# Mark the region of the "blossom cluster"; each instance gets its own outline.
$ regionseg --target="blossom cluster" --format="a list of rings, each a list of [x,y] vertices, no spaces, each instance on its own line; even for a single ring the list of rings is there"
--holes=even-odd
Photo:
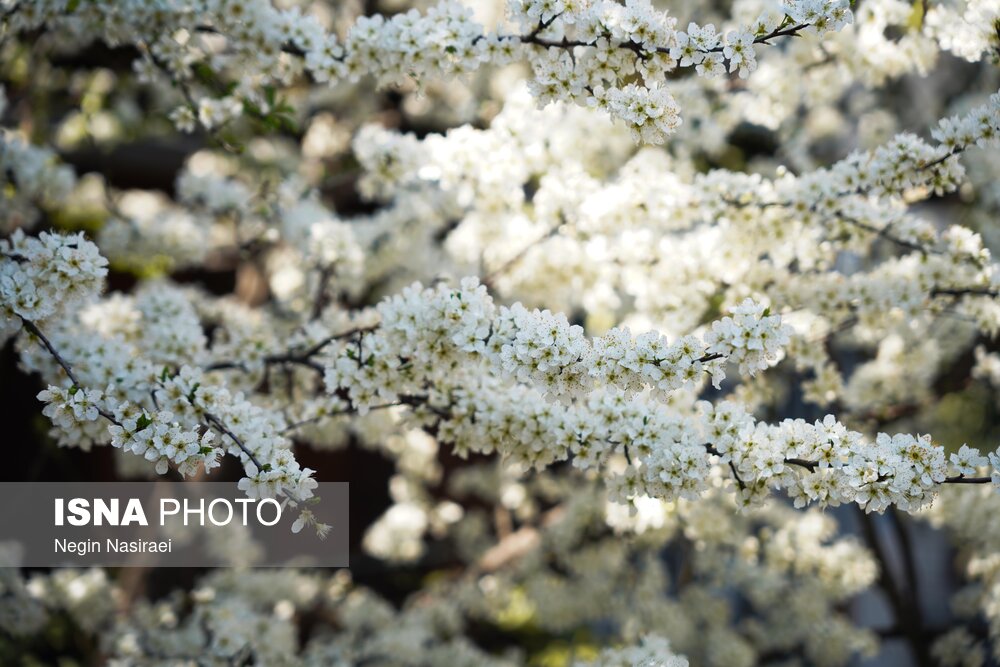
[[[645,636],[638,645],[617,649],[605,649],[597,660],[593,662],[576,662],[577,667],[582,667],[593,664],[608,667],[687,667],[689,663],[684,657],[675,655],[670,649],[669,641],[662,637],[656,636]]]
[[[172,465],[183,475],[192,476],[200,471],[209,472],[219,465],[218,457],[223,453],[231,455],[243,462],[245,473],[238,486],[252,498],[287,497],[299,504],[311,497],[317,483],[311,477],[313,471],[299,466],[290,449],[290,444],[281,434],[284,424],[271,413],[252,404],[240,395],[233,396],[226,389],[204,384],[201,372],[185,365],[175,376],[162,378],[152,389],[157,409],[148,410],[139,404],[114,398],[121,391],[86,389],[73,386],[67,389],[51,385],[37,397],[46,404],[44,413],[60,431],[60,437],[69,442],[85,441],[88,435],[81,428],[90,423],[106,420],[99,430],[99,440],[155,463],[156,474],[165,474]]]
[[[994,45],[996,21],[1000,18],[1000,7],[993,0],[970,0],[959,5],[936,5],[928,8],[925,19],[929,32],[934,36],[944,49],[960,57],[972,62],[980,61]]]
[[[663,144],[667,137],[674,132],[681,122],[679,105],[665,88],[653,87],[642,89],[633,84],[629,84],[624,87],[605,90],[601,87],[595,88],[595,98],[587,102],[592,106],[607,109],[612,116],[626,121],[636,143]]]
[[[65,235],[43,232],[37,237],[26,237],[22,230],[16,230],[9,240],[0,240],[0,305],[3,315],[3,325],[0,335],[8,335],[19,328],[21,319],[38,323],[60,314],[75,303],[88,300],[101,290],[107,270],[107,260],[100,255],[96,245],[86,239],[83,234]]]
[[[355,407],[369,407],[376,401],[393,402],[406,393],[420,393],[426,381],[443,380],[459,366],[485,361],[506,377],[556,397],[582,397],[601,387],[615,387],[630,395],[648,388],[662,395],[711,374],[716,386],[725,377],[723,360],[732,357],[749,376],[775,362],[789,332],[777,316],[763,314],[765,309],[748,300],[734,310],[735,318],[727,317],[715,323],[705,342],[691,335],[669,344],[665,337],[653,331],[634,337],[628,329],[615,329],[590,341],[583,333],[583,329],[548,311],[529,311],[519,304],[496,309],[484,286],[469,278],[457,289],[446,286],[424,289],[415,284],[379,305],[380,326],[374,333],[360,337],[356,346],[347,343],[326,371],[326,385],[331,394],[346,391]]]
[[[0,131],[0,184],[5,186],[0,194],[0,230],[9,231],[19,227],[24,228],[31,227],[39,216],[39,208],[51,207],[65,198],[75,185],[75,175],[69,167],[59,163],[55,154],[47,148],[32,145],[14,132],[5,129]],[[0,86],[0,116],[3,116],[4,101],[3,90]]]
[[[743,502],[759,502],[761,494],[769,485],[786,488],[798,507],[814,502],[822,506],[854,502],[869,511],[882,512],[892,503],[905,511],[916,511],[933,500],[935,488],[947,478],[949,470],[961,474],[982,464],[986,459],[966,448],[949,469],[943,448],[933,446],[929,436],[915,437],[908,434],[878,434],[873,443],[865,441],[860,433],[848,430],[831,415],[813,424],[800,420],[787,420],[773,426],[754,422],[733,405],[722,403],[711,409],[707,422],[712,434],[711,440],[725,461],[732,461],[738,482],[742,482],[740,493]]]
[[[557,404],[538,405],[538,396],[530,392],[514,392],[485,384],[472,395],[456,395],[449,411],[437,415],[441,439],[452,442],[459,452],[502,453],[509,461],[539,468],[570,458],[579,469],[599,471],[607,480],[613,497],[626,504],[642,496],[666,499],[701,497],[709,488],[714,464],[731,465],[732,488],[744,508],[762,504],[773,490],[784,489],[800,507],[814,503],[822,506],[855,503],[869,512],[881,512],[891,505],[913,513],[931,502],[941,484],[963,476],[974,476],[987,459],[967,446],[947,459],[943,448],[932,444],[929,436],[879,434],[872,442],[829,416],[812,424],[797,419],[771,424],[757,421],[736,403],[702,404],[695,413],[666,410],[654,403],[627,400],[620,393],[594,395],[587,403],[564,407]],[[627,465],[620,473],[610,464],[616,452],[626,455]]]

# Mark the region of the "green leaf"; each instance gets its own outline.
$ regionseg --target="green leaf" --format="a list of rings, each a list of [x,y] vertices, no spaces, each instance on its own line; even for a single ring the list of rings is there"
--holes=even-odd
[[[281,129],[289,133],[296,134],[298,133],[298,127],[293,118],[286,115],[280,115],[278,118]]]
[[[203,82],[210,83],[214,82],[215,78],[215,74],[211,67],[202,62],[193,64],[192,70],[196,77]]]

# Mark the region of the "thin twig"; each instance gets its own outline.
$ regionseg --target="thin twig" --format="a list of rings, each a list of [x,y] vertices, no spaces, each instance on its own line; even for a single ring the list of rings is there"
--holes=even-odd
[[[75,387],[79,390],[85,390],[84,386],[79,380],[72,369],[71,365],[64,359],[49,340],[42,332],[39,327],[29,320],[20,318],[26,330],[40,340],[49,353],[57,363],[64,371]],[[106,419],[116,425],[121,426],[121,423],[109,412],[100,406],[96,406],[99,414]]]
[[[246,454],[256,467],[259,472],[263,471],[263,466],[253,453],[247,448],[241,439],[237,436],[216,416],[213,413],[205,412],[205,419],[218,430],[227,436]]]
[[[377,329],[377,325],[366,327],[357,327],[344,332],[326,337],[305,350],[298,352],[291,350],[285,352],[265,356],[263,360],[266,365],[295,364],[306,366],[317,372],[323,372],[323,367],[311,359],[332,342],[351,338],[357,335],[371,332]],[[249,372],[249,368],[243,361],[221,360],[208,365],[204,370],[225,370],[236,369],[245,372]]]
[[[983,296],[995,298],[1000,296],[1000,291],[989,288],[980,288],[973,287],[969,288],[934,288],[930,291],[932,296]]]

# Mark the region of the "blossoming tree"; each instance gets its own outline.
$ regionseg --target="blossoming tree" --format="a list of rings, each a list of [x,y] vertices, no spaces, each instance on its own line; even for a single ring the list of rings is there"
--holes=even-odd
[[[1,0],[0,338],[17,352],[16,390],[35,392],[49,438],[66,448],[113,450],[120,478],[214,478],[235,467],[250,498],[277,497],[300,514],[295,529],[328,530],[306,507],[325,471],[306,466],[335,450],[373,451],[394,465],[384,483],[393,502],[359,533],[363,567],[335,572],[235,568],[212,572],[158,600],[142,596],[126,575],[102,570],[0,573],[0,656],[67,654],[113,665],[673,665],[848,664],[859,655],[911,664],[977,665],[1000,658],[1000,459],[995,442],[1000,380],[1000,270],[992,258],[1000,200],[1000,4],[993,0],[735,0],[731,2],[578,0],[363,2],[236,0]],[[919,540],[959,549],[957,577],[925,581]],[[53,644],[52,627],[61,623],[80,641]],[[980,418],[947,421],[946,403]],[[878,624],[857,610],[889,603]]]

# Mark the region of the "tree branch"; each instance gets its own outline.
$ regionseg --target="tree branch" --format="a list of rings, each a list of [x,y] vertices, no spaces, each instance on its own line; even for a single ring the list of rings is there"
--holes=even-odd
[[[63,370],[77,389],[84,390],[84,386],[79,380],[72,369],[71,365],[64,359],[36,324],[27,319],[21,318],[22,323],[27,330],[40,341],[55,361]],[[121,423],[110,413],[100,406],[96,406],[99,414],[107,420],[121,427]]]

